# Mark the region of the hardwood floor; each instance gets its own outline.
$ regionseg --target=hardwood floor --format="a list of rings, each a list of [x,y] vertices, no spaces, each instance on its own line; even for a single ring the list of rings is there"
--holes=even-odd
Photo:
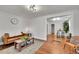
[[[57,37],[53,35],[49,35],[48,37],[48,41],[43,44],[43,46],[42,46],[34,53],[39,54],[74,54],[74,52],[72,51],[70,46],[66,46],[64,49],[64,43],[65,39],[64,38],[60,39],[62,38],[55,38]]]
[[[75,54],[75,52],[74,52],[72,47],[67,45],[67,46],[64,47],[65,38],[55,38],[57,37],[53,35],[49,35],[48,38],[48,40],[34,53],[37,54]],[[6,45],[4,45],[0,46],[0,50],[2,50],[10,47],[13,46],[13,42],[12,44]]]

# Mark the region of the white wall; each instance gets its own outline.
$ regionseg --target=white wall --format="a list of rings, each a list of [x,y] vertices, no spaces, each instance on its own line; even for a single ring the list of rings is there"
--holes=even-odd
[[[79,16],[79,11],[77,10],[78,11],[71,10],[69,11],[63,12],[61,13],[48,15],[46,16],[42,16],[32,19],[28,20],[30,19],[27,19],[27,18],[22,21],[24,23],[19,23],[21,24],[16,26],[18,27],[14,30],[16,30],[16,32],[20,32],[22,28],[23,31],[23,28],[26,28],[26,30],[24,31],[32,33],[32,35],[36,38],[44,40],[47,40],[47,20],[49,17],[53,17],[65,15],[71,15],[71,18],[69,23],[70,27],[69,30],[70,28],[70,33],[72,33],[72,35],[79,35],[79,26],[78,28],[79,20],[78,21],[79,17],[78,14]],[[62,27],[60,26],[58,24],[56,29],[59,27]],[[14,31],[12,28],[11,32]],[[9,25],[12,26],[14,25]],[[21,27],[22,25],[23,27]],[[21,19],[21,18],[20,17],[20,19]],[[14,28],[14,27],[13,26],[13,28]],[[21,29],[18,29],[19,28]],[[55,31],[56,31],[57,30],[55,30]]]
[[[65,15],[71,15],[69,14],[73,15],[73,11],[72,10],[64,12],[61,13],[48,15],[46,16],[42,16],[32,19],[30,19],[29,24],[30,22],[29,27],[31,30],[30,31],[34,37],[44,40],[47,40],[47,20],[49,17],[53,17]],[[73,32],[73,26],[72,28],[73,24],[72,26],[73,23],[71,25],[72,30],[71,28],[72,34]],[[73,22],[73,20],[72,18],[71,22]]]
[[[74,35],[77,36],[78,35],[79,37],[79,10],[75,10],[74,13],[74,22],[73,20],[74,24],[73,27],[74,25]]]
[[[47,28],[47,34],[51,34],[51,24],[54,24],[54,26],[56,25],[53,23],[55,22],[46,22],[48,23]],[[55,27],[54,27],[54,33],[55,31]]]
[[[72,10],[69,11],[63,12],[62,13],[54,14],[43,16],[38,17],[33,19],[30,19],[30,20],[26,18],[17,16],[15,15],[3,12],[0,12],[0,36],[1,36],[6,32],[10,33],[11,35],[15,35],[21,32],[21,31],[28,32],[28,28],[29,30],[30,28],[29,32],[31,32],[32,33],[34,37],[45,40],[47,40],[47,20],[49,17],[53,17],[65,15],[72,15],[72,19],[70,21],[70,32],[74,35],[79,35],[79,27],[78,26],[79,22],[78,18],[79,20],[79,10],[76,11],[75,9],[75,12]],[[11,24],[10,20],[12,19],[9,17],[14,17],[18,18],[19,22],[19,24],[15,25]]]
[[[0,10],[0,36],[1,36],[5,33],[9,33],[11,35],[15,35],[20,34],[21,31],[25,31],[25,27],[28,27],[26,26],[25,25],[24,20],[27,20],[25,18],[21,17],[11,14],[5,12],[1,12]],[[16,25],[13,25],[10,21],[12,17],[14,17],[18,19],[19,21],[20,22]],[[28,23],[28,22],[27,21],[27,23]]]
[[[39,39],[46,40],[46,18],[44,17],[45,18],[41,17],[43,18],[40,17],[30,20],[30,22],[29,26],[31,30],[30,31],[34,37]]]

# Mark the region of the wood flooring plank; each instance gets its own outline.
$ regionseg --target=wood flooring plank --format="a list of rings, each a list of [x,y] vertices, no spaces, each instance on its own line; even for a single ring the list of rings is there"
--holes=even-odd
[[[73,54],[74,53],[69,47],[65,47],[64,49],[64,38],[60,39],[55,37],[57,36],[54,35],[49,35],[48,38],[47,42],[46,42],[34,53],[39,54],[71,54],[71,52],[71,50]],[[61,42],[61,40],[62,40],[62,41]]]

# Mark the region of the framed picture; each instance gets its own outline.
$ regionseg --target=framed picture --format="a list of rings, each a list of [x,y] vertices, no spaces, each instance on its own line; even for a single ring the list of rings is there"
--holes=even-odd
[[[11,21],[9,21],[13,24],[18,24],[18,22],[19,22],[17,18],[11,18]]]

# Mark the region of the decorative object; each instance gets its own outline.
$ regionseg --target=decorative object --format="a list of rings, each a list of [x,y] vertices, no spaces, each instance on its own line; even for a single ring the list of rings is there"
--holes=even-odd
[[[68,39],[69,37],[69,20],[66,20],[63,24],[63,29],[65,33],[65,35]]]
[[[33,35],[30,33],[28,33],[28,36],[31,37]]]
[[[22,40],[28,40],[28,37],[24,36],[25,37],[21,37]]]
[[[5,44],[3,43],[3,39],[1,35],[0,40],[0,45],[1,45]]]
[[[64,31],[60,29],[57,31],[57,38],[64,38]]]
[[[72,35],[70,32],[67,37],[69,39],[71,39]]]
[[[68,20],[64,22],[63,25],[63,29],[65,32],[66,33],[70,32],[69,31],[69,25]]]
[[[17,18],[11,18],[11,23],[14,24],[18,24],[18,22],[19,22]]]

